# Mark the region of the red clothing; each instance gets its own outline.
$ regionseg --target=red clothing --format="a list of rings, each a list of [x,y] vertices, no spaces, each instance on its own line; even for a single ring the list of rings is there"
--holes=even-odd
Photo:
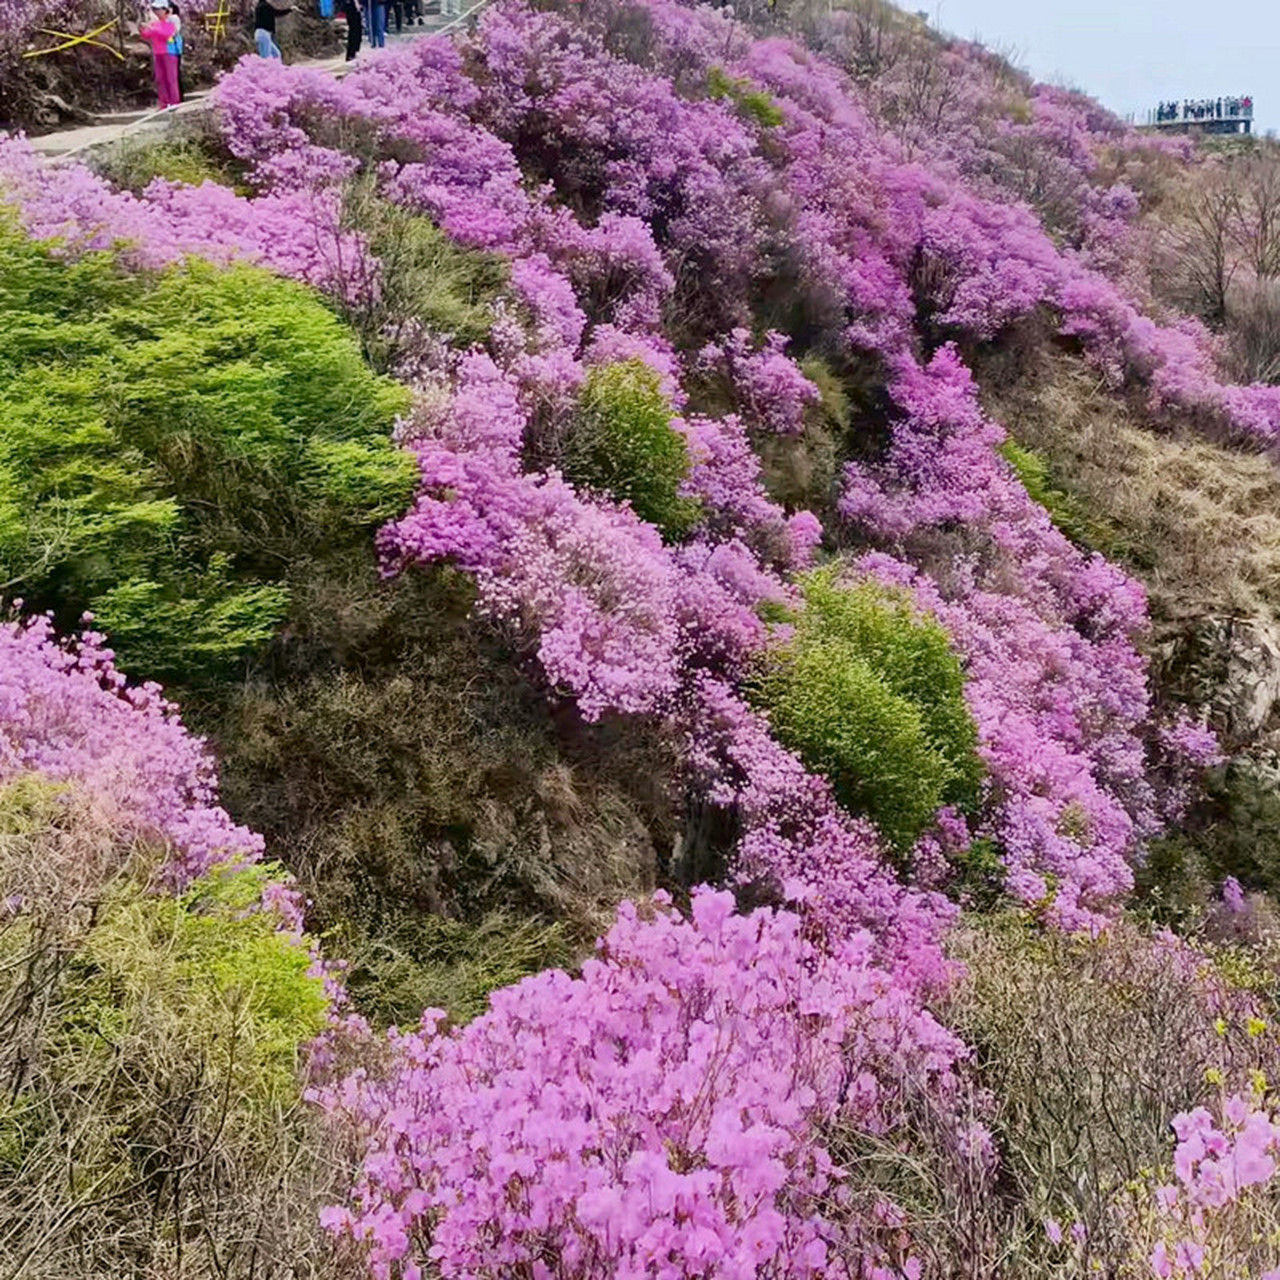
[[[160,107],[175,106],[180,103],[179,76],[179,58],[174,54],[163,52],[154,55],[154,73],[158,99]]]
[[[141,27],[139,34],[150,46],[153,52],[154,72],[158,101],[161,108],[178,104],[180,100],[178,81],[178,57],[174,54],[167,52],[169,42],[176,33],[177,27],[169,18],[163,18]]]
[[[149,44],[154,54],[162,54],[166,52],[168,42],[176,33],[177,29],[170,18],[159,19],[140,28],[139,35],[145,42]]]

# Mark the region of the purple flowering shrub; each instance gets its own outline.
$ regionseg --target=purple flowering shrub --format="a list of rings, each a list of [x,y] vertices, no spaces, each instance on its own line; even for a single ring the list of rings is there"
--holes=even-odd
[[[1280,1280],[1280,1249],[1277,1245],[1274,1212],[1275,1177],[1280,1168],[1280,1127],[1272,1109],[1264,1101],[1265,1084],[1259,1079],[1248,1092],[1225,1094],[1213,1112],[1202,1105],[1173,1118],[1175,1137],[1173,1181],[1145,1189],[1151,1198],[1139,1209],[1138,1248],[1157,1280],[1184,1280],[1188,1277],[1222,1275],[1258,1276],[1258,1280]]]
[[[81,787],[104,805],[117,825],[138,839],[154,839],[172,850],[165,874],[179,886],[226,860],[257,861],[264,847],[260,836],[234,823],[218,804],[213,760],[203,743],[184,729],[173,706],[154,683],[130,687],[115,666],[103,635],[88,630],[74,643],[59,642],[46,618],[36,617],[22,623],[0,623],[0,785],[26,771]]]
[[[340,205],[334,193],[299,190],[247,199],[212,181],[193,187],[156,179],[141,196],[115,189],[82,165],[52,166],[43,163],[22,136],[0,136],[0,203],[16,208],[22,227],[33,239],[57,241],[72,252],[127,246],[126,260],[139,268],[158,268],[192,255],[223,264],[236,260],[254,263],[356,302],[376,284],[359,235],[345,232],[340,225]]]
[[[797,915],[766,910],[736,915],[732,894],[697,891],[687,919],[659,900],[649,919],[627,904],[578,977],[551,970],[494,995],[490,1011],[464,1028],[445,1031],[431,1009],[415,1032],[392,1032],[387,1067],[358,1073],[319,1093],[322,1104],[367,1137],[368,1146],[354,1202],[324,1215],[330,1228],[366,1242],[375,1276],[547,1274],[577,1277],[668,1275],[899,1277],[912,1274],[863,1235],[858,1216],[842,1211],[841,1172],[823,1143],[822,1129],[832,1122],[881,1134],[898,1123],[907,1098],[948,1072],[960,1045],[870,963],[867,936],[854,933],[828,951],[806,941]]]
[[[758,430],[775,432],[785,435],[798,434],[804,429],[804,409],[818,400],[818,390],[785,353],[787,341],[784,335],[774,332],[768,334],[761,350],[751,351],[750,333],[744,328],[734,328],[723,343],[708,343],[699,354],[698,364],[703,371],[718,373],[734,406],[750,426]]]
[[[438,351],[420,378],[433,391],[405,434],[418,454],[422,487],[412,510],[379,537],[386,571],[445,560],[477,576],[480,611],[510,628],[536,658],[549,683],[590,719],[613,713],[685,716],[703,687],[731,690],[771,636],[761,614],[792,599],[785,577],[807,563],[822,527],[814,516],[771,501],[750,433],[797,434],[818,394],[772,331],[757,345],[743,325],[762,279],[827,296],[823,341],[882,361],[887,371],[888,447],[847,463],[837,511],[848,530],[880,544],[902,567],[891,569],[953,633],[992,781],[974,835],[998,839],[1015,892],[1071,923],[1128,889],[1131,863],[1168,808],[1145,776],[1154,728],[1137,640],[1146,624],[1141,589],[1099,558],[1080,555],[1054,528],[995,452],[1003,435],[981,415],[959,349],[947,345],[921,366],[913,342],[921,325],[990,341],[1012,322],[1045,308],[1116,378],[1145,378],[1154,404],[1196,408],[1266,432],[1267,392],[1219,386],[1196,334],[1149,322],[1112,282],[1054,244],[1027,209],[960,181],[934,150],[909,163],[838,68],[783,40],[756,41],[722,16],[655,1],[626,5],[609,0],[569,17],[507,5],[489,11],[461,55],[449,42],[425,41],[367,63],[341,81],[259,60],[248,62],[218,88],[216,111],[228,147],[253,174],[259,196],[216,195],[252,209],[273,199],[323,211],[334,256],[366,260],[339,216],[341,190],[357,171],[373,176],[383,197],[433,219],[460,244],[496,252],[511,261],[511,302],[497,314],[485,355]],[[642,518],[599,492],[586,497],[553,468],[572,452],[591,369],[631,359],[652,368],[687,440],[690,468],[681,488],[702,510],[687,547],[667,547]],[[10,186],[36,234],[104,235],[68,176],[57,186],[12,150]],[[95,190],[93,199],[143,245],[156,234],[145,221],[155,199],[180,222],[216,199],[209,184],[125,198]],[[1071,102],[1043,93],[1029,118],[1082,175],[1109,126],[1098,121],[1072,154]],[[714,67],[770,93],[783,122],[751,121],[697,91]],[[376,262],[353,273],[283,265],[345,294],[378,289]],[[693,280],[718,300],[714,313],[669,322]],[[617,33],[628,14],[646,29],[647,66],[634,65]],[[756,873],[764,867],[747,823],[735,858]],[[723,745],[724,724],[707,712],[691,739]],[[678,345],[700,330],[711,339],[682,354]]]
[[[318,1157],[321,1125],[300,1108],[308,1045],[322,1034],[343,997],[336,977],[304,930],[302,896],[279,868],[261,864],[262,839],[234,822],[218,802],[212,757],[154,685],[128,686],[97,632],[59,643],[45,617],[0,623],[0,1002],[6,1010],[0,1069],[8,1102],[0,1119],[6,1173],[0,1193],[5,1253],[36,1275],[70,1274],[82,1266],[117,1275],[139,1265],[156,1274],[212,1274],[234,1257],[320,1261],[324,1248],[314,1222],[321,1198],[339,1193]],[[85,1196],[84,1188],[110,1184],[111,1195]],[[181,1181],[183,1196],[156,1193]]]
[[[863,568],[890,583],[912,586],[921,605],[943,621],[966,665],[966,696],[979,731],[979,751],[990,772],[990,792],[980,832],[997,838],[1014,893],[1030,904],[1044,904],[1066,925],[1082,924],[1092,909],[1132,888],[1132,856],[1166,816],[1149,782],[1149,704],[1145,668],[1134,642],[1146,626],[1145,597],[1141,587],[1097,555],[1085,556],[1064,537],[1027,493],[999,452],[1005,433],[979,411],[970,376],[952,348],[942,348],[923,373],[912,363],[891,387],[903,410],[883,459],[873,467],[849,463],[840,505],[843,514],[906,551],[917,545],[930,579],[900,559],[873,553],[863,558]],[[979,528],[988,531],[983,555],[947,562],[948,542],[970,539]],[[1208,750],[1190,738],[1183,745],[1202,754]]]

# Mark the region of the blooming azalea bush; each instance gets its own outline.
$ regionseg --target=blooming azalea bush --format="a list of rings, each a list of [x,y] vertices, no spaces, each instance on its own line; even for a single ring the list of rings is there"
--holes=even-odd
[[[1136,1261],[1146,1264],[1146,1273],[1160,1280],[1248,1278],[1252,1280],[1280,1279],[1280,1226],[1275,1213],[1275,1177],[1280,1165],[1280,1126],[1265,1099],[1266,1085],[1260,1074],[1244,1092],[1222,1091],[1212,1108],[1201,1105],[1175,1116],[1171,1124],[1175,1137],[1170,1182],[1149,1181],[1142,1186],[1133,1211]]]
[[[998,455],[1003,433],[983,416],[958,346],[944,345],[923,365],[914,345],[918,329],[990,340],[1017,319],[1046,308],[1113,376],[1146,382],[1155,403],[1219,412],[1246,429],[1268,431],[1265,393],[1219,387],[1196,334],[1148,321],[1115,283],[1056,246],[1030,212],[989,186],[966,186],[933,150],[909,164],[838,68],[792,43],[757,40],[723,16],[655,0],[607,2],[568,15],[510,4],[489,10],[462,46],[427,40],[369,62],[341,81],[259,60],[245,64],[217,90],[217,126],[259,193],[241,198],[207,185],[124,197],[94,187],[92,200],[145,248],[155,200],[183,218],[223,200],[313,205],[328,246],[325,270],[282,265],[345,297],[378,291],[378,266],[334,213],[353,174],[374,183],[380,198],[432,219],[459,244],[509,261],[512,297],[498,309],[483,354],[431,348],[428,404],[405,432],[419,458],[420,489],[413,508],[378,539],[385,572],[446,561],[477,576],[480,610],[511,629],[550,683],[590,720],[612,713],[685,716],[706,686],[733,692],[750,658],[770,642],[769,612],[793,598],[785,578],[807,563],[822,529],[816,517],[772,502],[751,436],[796,437],[818,394],[773,328],[758,342],[745,325],[760,297],[802,296],[806,333],[853,358],[873,354],[888,371],[882,447],[854,447],[836,507],[847,531],[893,554],[864,567],[914,591],[953,636],[992,782],[973,835],[998,841],[1013,892],[1065,924],[1085,923],[1130,886],[1130,866],[1169,808],[1145,774],[1157,736],[1137,643],[1146,623],[1141,589],[1098,557],[1084,557],[1062,537]],[[651,369],[687,443],[689,469],[681,484],[686,547],[664,545],[654,529],[580,471],[559,475],[556,461],[582,457],[603,368],[635,360]],[[73,168],[51,180],[10,143],[7,186],[34,233],[103,237]],[[1072,153],[1074,100],[1037,94],[1026,127],[1052,137],[1082,209],[1109,125],[1094,119]],[[710,710],[690,731],[690,777],[715,777],[725,726]],[[777,110],[741,113],[714,89],[724,82],[766,90]],[[644,30],[645,65],[617,35],[629,22]],[[744,835],[734,858],[758,874],[762,848]],[[952,138],[953,156],[977,144]],[[543,185],[521,182],[521,164]]]
[[[340,997],[338,983],[302,927],[303,902],[287,876],[261,863],[262,839],[234,822],[218,803],[212,757],[154,685],[128,686],[97,632],[61,643],[44,617],[0,623],[0,1002],[6,1010],[0,1069],[6,1099],[0,1113],[0,1226],[6,1253],[43,1278],[87,1266],[110,1275],[138,1265],[171,1275],[179,1266],[204,1275],[246,1262],[273,1267],[323,1259],[312,1200],[325,1182],[317,1124],[299,1110],[307,1047],[323,1030]],[[85,1195],[85,1188],[111,1186],[110,1195]]]
[[[25,231],[36,240],[55,240],[71,251],[106,249],[124,243],[131,261],[139,267],[154,268],[177,262],[189,253],[219,263],[238,261],[262,264],[276,272],[340,294],[355,303],[374,283],[361,238],[340,228],[340,206],[333,193],[293,192],[248,199],[212,181],[193,187],[156,179],[141,196],[117,190],[82,165],[52,167],[43,163],[23,137],[0,135],[0,203],[15,210]]]
[[[262,853],[262,838],[234,823],[217,802],[213,760],[201,742],[182,727],[176,709],[153,683],[130,687],[115,666],[102,634],[87,630],[74,644],[60,643],[47,619],[39,617],[26,621],[0,623],[0,782],[31,771],[56,782],[71,782],[102,798],[122,830],[162,842],[172,850],[166,874],[179,885],[230,858],[256,860]]]
[[[1280,1149],[1280,1129],[1271,1113],[1254,1098],[1233,1094],[1222,1103],[1221,1129],[1204,1107],[1175,1117],[1173,1127],[1178,1139],[1174,1155],[1175,1184],[1160,1187],[1156,1194],[1169,1237],[1157,1240],[1149,1259],[1153,1273],[1162,1280],[1178,1275],[1246,1274],[1245,1269],[1280,1261],[1280,1232],[1268,1213],[1266,1190],[1278,1169],[1276,1156]],[[1259,1274],[1259,1280],[1280,1280],[1280,1266],[1270,1266]],[[1261,1222],[1248,1220],[1261,1210]]]
[[[865,936],[854,935],[828,953],[805,940],[798,916],[765,910],[736,915],[731,894],[696,891],[687,918],[660,901],[648,919],[627,905],[579,977],[548,971],[494,996],[490,1011],[463,1029],[441,1029],[438,1011],[427,1011],[421,1029],[391,1035],[389,1066],[357,1074],[319,1093],[321,1104],[365,1136],[363,1172],[351,1203],[325,1211],[330,1228],[366,1242],[375,1275],[495,1276],[543,1269],[565,1276],[709,1275],[902,1277],[920,1274],[905,1258],[892,1258],[862,1237],[860,1221],[840,1212],[842,1175],[823,1144],[822,1127],[836,1119],[879,1133],[894,1125],[912,1090],[947,1074],[959,1051],[957,1041],[906,999],[871,962]]]

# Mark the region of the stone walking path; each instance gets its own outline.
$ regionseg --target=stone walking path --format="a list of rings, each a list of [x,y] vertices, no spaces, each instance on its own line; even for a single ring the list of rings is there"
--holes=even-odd
[[[206,108],[209,88],[191,91],[179,106],[171,111],[155,109],[104,115],[92,124],[72,127],[27,139],[33,149],[51,159],[75,156],[98,147],[115,143],[126,138],[164,132],[173,120],[187,117]],[[401,33],[387,32],[387,48],[456,28],[479,12],[489,0],[480,0],[467,6],[460,15],[453,17],[436,14],[424,15],[424,25],[407,28]],[[340,78],[355,64],[346,62],[342,54],[331,58],[304,60],[293,64],[323,71]],[[374,53],[366,44],[357,62]]]

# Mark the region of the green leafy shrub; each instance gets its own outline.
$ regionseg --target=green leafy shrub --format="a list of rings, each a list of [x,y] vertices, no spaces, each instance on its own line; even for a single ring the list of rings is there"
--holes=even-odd
[[[237,1091],[255,1109],[288,1099],[296,1091],[300,1048],[323,1029],[328,1002],[321,978],[314,974],[312,956],[303,942],[280,931],[275,916],[258,908],[265,888],[279,876],[278,867],[257,865],[214,868],[179,897],[122,889],[109,899],[79,954],[71,982],[76,1032],[86,1053],[114,1039],[113,1031],[127,1031],[132,1017],[172,1018],[184,1035],[241,1044],[231,1061]]]
[[[869,816],[894,846],[908,848],[941,804],[971,805],[981,776],[976,729],[963,699],[964,675],[942,626],[919,615],[905,597],[875,583],[841,586],[834,568],[810,573],[803,583],[806,606],[790,642],[768,662],[756,691],[778,737],[831,782],[839,801],[851,811]]]
[[[708,94],[714,99],[727,99],[733,101],[741,115],[765,128],[779,127],[784,121],[784,117],[774,98],[765,90],[753,88],[749,80],[730,77],[720,66],[713,66],[708,73]]]
[[[249,268],[221,270],[197,262],[156,275],[128,274],[110,253],[66,261],[14,234],[0,236],[0,582],[34,608],[53,610],[62,626],[73,626],[84,609],[95,611],[129,671],[182,684],[220,676],[276,630],[289,608],[292,569],[307,558],[367,542],[373,527],[404,507],[413,485],[411,463],[389,443],[390,423],[407,402],[404,390],[370,374],[351,335],[306,288]]]
[[[679,487],[688,474],[690,466],[686,442],[671,426],[672,411],[655,372],[641,361],[630,360],[592,368],[582,391],[579,416],[565,446],[564,469],[569,479],[578,485],[601,490],[629,503],[640,517],[658,526],[670,538],[680,538],[697,521],[700,509],[696,501],[680,496]]]
[[[762,477],[769,495],[787,508],[807,508],[817,512],[829,510],[833,503],[840,458],[840,443],[848,431],[853,415],[851,402],[842,380],[828,362],[820,357],[809,355],[800,362],[803,373],[818,389],[820,398],[817,404],[806,407],[803,432],[797,436],[762,432],[752,443],[762,463]]]
[[[819,392],[818,415],[835,433],[842,434],[848,430],[853,414],[852,402],[841,378],[827,361],[820,356],[808,355],[799,364],[806,378],[816,386]]]

